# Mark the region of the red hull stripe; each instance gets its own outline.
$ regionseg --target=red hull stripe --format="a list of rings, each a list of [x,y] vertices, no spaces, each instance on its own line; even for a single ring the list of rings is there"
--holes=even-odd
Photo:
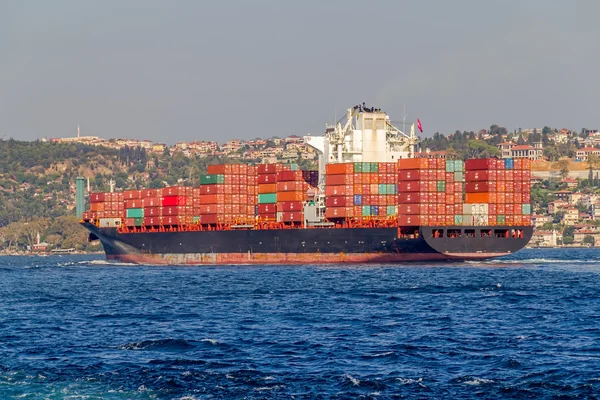
[[[377,263],[399,263],[421,261],[458,260],[462,259],[479,260],[506,255],[502,253],[459,253],[451,254],[429,253],[354,253],[350,254],[342,253],[253,253],[244,254],[240,253],[198,254],[160,254],[155,255],[143,254],[107,254],[107,260],[117,260],[123,262],[141,264],[184,265],[232,265],[255,264],[277,264],[296,265],[319,264],[334,264],[349,263],[354,264]]]

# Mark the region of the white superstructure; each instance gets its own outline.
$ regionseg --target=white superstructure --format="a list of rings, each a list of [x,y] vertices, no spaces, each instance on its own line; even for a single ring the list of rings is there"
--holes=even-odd
[[[319,155],[319,168],[320,176],[324,175],[325,165],[329,163],[364,162],[395,162],[401,158],[410,158],[414,156],[414,149],[418,141],[413,127],[409,136],[391,124],[389,116],[379,109],[365,107],[364,103],[347,110],[347,115],[334,126],[326,126],[325,136],[304,136],[305,143],[316,149]]]

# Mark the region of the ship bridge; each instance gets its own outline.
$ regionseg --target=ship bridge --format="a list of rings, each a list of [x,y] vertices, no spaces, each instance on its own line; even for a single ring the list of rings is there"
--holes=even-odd
[[[407,134],[392,125],[389,117],[383,110],[373,107],[366,107],[363,103],[347,110],[346,115],[334,125],[326,125],[324,136],[304,136],[305,143],[317,150],[319,157],[319,168],[320,176],[324,175],[325,165],[329,163],[364,162],[395,162],[401,158],[409,158],[413,157],[418,140],[414,133],[414,128],[411,128],[411,133]]]

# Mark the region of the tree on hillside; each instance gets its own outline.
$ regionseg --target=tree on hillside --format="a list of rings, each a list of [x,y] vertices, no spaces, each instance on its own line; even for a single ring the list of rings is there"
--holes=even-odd
[[[563,179],[564,179],[568,176],[569,172],[569,160],[567,159],[562,159],[558,161],[559,173],[562,178]]]

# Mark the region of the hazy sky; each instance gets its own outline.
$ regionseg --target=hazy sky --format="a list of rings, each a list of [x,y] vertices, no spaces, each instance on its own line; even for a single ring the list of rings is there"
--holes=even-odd
[[[536,0],[474,1],[311,1],[260,0],[130,1],[50,1],[0,0],[0,138],[32,139],[75,135],[79,123],[84,135],[141,138],[168,142],[263,137],[322,133],[325,124],[342,115],[345,109],[363,101],[386,110],[394,121],[400,121],[404,103],[410,120],[421,119],[426,133],[474,130],[498,124],[510,129],[534,127],[600,128],[600,1]]]

